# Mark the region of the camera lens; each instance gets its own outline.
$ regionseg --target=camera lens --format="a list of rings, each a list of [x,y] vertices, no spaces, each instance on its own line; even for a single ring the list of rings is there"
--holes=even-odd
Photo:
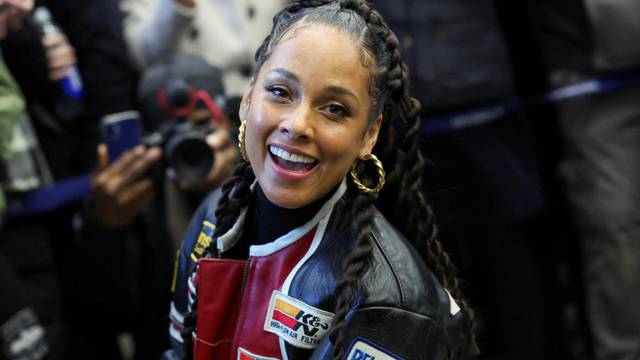
[[[205,179],[212,167],[214,162],[214,150],[206,143],[206,135],[198,131],[190,131],[188,132],[176,134],[170,138],[166,145],[166,154],[169,166],[173,168],[178,179],[189,181],[196,181]]]

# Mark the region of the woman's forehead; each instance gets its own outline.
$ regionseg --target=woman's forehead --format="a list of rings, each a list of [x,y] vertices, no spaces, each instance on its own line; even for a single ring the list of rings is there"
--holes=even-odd
[[[296,75],[301,81],[310,80],[317,82],[338,82],[342,86],[348,86],[366,92],[369,75],[369,68],[365,66],[362,60],[362,50],[359,43],[351,35],[332,26],[320,24],[303,24],[293,28],[281,39],[264,65],[260,72],[267,74],[278,68],[283,68]]]

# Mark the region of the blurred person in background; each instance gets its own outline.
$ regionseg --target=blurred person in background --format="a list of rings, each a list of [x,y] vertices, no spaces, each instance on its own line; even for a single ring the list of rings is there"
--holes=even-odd
[[[153,328],[166,328],[166,309],[162,305],[162,289],[168,301],[171,257],[168,240],[158,237],[133,240],[129,237],[116,237],[107,229],[108,219],[96,226],[87,217],[75,216],[82,213],[82,201],[74,201],[43,211],[8,218],[2,245],[16,243],[11,249],[17,254],[13,258],[30,273],[47,264],[46,277],[52,284],[59,285],[60,290],[39,278],[38,286],[47,294],[46,314],[57,314],[59,329],[57,341],[51,345],[51,358],[72,359],[120,359],[122,354],[118,342],[121,334],[131,331],[139,342],[134,345],[136,358],[155,358],[153,346],[162,347],[160,329],[154,337]],[[43,156],[30,156],[51,170],[49,180],[31,188],[35,190],[93,170],[96,160],[95,149],[100,139],[98,128],[99,119],[105,115],[135,107],[136,73],[128,62],[121,32],[120,15],[116,4],[109,1],[69,1],[40,1],[35,5],[46,6],[63,31],[58,33],[43,33],[36,16],[30,16],[21,31],[11,34],[2,44],[3,54],[25,97],[27,110],[33,126],[29,144],[38,144],[42,149]],[[80,111],[68,117],[59,106],[59,80],[69,74],[71,67],[79,68],[84,88]],[[154,321],[154,311],[158,312],[161,325]],[[147,273],[158,274],[152,279]],[[14,190],[12,196],[22,196]],[[166,243],[164,255],[160,250]]]
[[[30,130],[25,155],[10,163],[24,164],[27,156],[33,159],[33,174],[41,177],[20,182],[32,184],[18,193],[12,183],[2,180],[12,198],[93,169],[92,190],[85,202],[76,201],[44,212],[9,218],[2,232],[1,255],[2,281],[17,299],[20,293],[18,284],[30,291],[25,301],[37,301],[34,314],[21,315],[20,321],[41,320],[51,341],[48,346],[50,356],[65,359],[157,359],[167,343],[168,309],[173,252],[169,234],[165,225],[163,187],[148,177],[134,175],[147,173],[162,157],[158,148],[132,150],[121,162],[108,160],[105,145],[98,146],[97,159],[95,148],[100,141],[99,121],[103,116],[136,108],[137,73],[128,60],[121,30],[121,14],[114,1],[38,1],[46,6],[64,33],[43,36],[32,19],[28,19],[24,27],[1,43],[11,71],[18,81],[17,85],[7,80],[11,103],[22,100],[20,92],[24,93],[25,113],[32,115],[33,127],[19,126],[14,128]],[[211,136],[210,145],[220,151],[214,168],[202,184],[180,183],[181,188],[204,193],[226,177],[225,168],[235,165],[237,153],[224,129]],[[70,118],[58,112],[56,101],[58,80],[67,75],[70,66],[78,66],[84,86],[81,112]],[[214,81],[203,75],[201,79],[219,86],[210,96],[224,95],[219,72],[214,72]],[[20,102],[6,108],[11,114],[19,112]],[[6,335],[20,342],[19,333]],[[3,133],[3,145],[11,140]],[[156,85],[156,92],[166,84]],[[199,115],[207,116],[200,108]]]
[[[125,13],[124,30],[125,36],[131,55],[139,67],[143,69],[165,56],[177,53],[199,55],[211,64],[221,69],[224,75],[224,85],[229,96],[240,96],[247,86],[253,71],[253,52],[260,44],[270,29],[273,15],[288,1],[282,0],[121,0],[121,7]]]
[[[223,71],[209,64],[198,55],[176,54],[161,59],[145,71],[139,84],[138,91],[139,107],[147,130],[156,131],[167,126],[177,129],[178,123],[185,120],[194,126],[193,130],[206,135],[206,142],[211,147],[213,156],[213,165],[207,174],[189,179],[180,176],[179,172],[168,165],[163,190],[166,197],[166,222],[171,234],[173,250],[177,249],[191,217],[206,194],[227,179],[238,160],[237,141],[237,128],[232,116],[228,116],[229,111],[234,111],[234,105],[229,106],[225,92]],[[197,149],[195,153],[189,154],[189,163],[199,163],[203,158],[203,154]],[[181,135],[175,133],[174,138]]]
[[[11,72],[5,65],[4,58],[6,53],[4,47],[0,53],[0,173],[0,279],[0,359],[6,360],[27,359],[59,359],[62,336],[62,321],[58,288],[58,280],[46,228],[39,223],[40,217],[19,221],[8,221],[4,218],[5,204],[4,191],[8,194],[32,189],[50,182],[51,178],[47,164],[43,160],[38,141],[33,132],[30,118],[26,111],[26,101]],[[7,37],[22,29],[24,19],[34,6],[33,0],[0,0],[0,42],[4,44]]]
[[[638,80],[640,66],[640,2],[633,0],[610,1],[598,0],[536,0],[528,3],[548,73],[549,86],[553,89],[583,83],[600,78],[606,79],[613,91],[572,98],[557,103],[556,107],[559,127],[563,137],[562,147],[563,151],[558,170],[571,211],[571,219],[577,230],[582,248],[587,314],[593,339],[594,351],[596,360],[628,360],[640,358],[640,310],[637,305],[640,294],[640,169],[640,86]]]

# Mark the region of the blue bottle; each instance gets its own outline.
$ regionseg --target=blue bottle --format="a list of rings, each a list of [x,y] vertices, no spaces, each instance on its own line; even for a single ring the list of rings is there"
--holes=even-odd
[[[82,80],[78,69],[75,65],[69,67],[66,76],[58,81],[57,87],[58,87],[56,103],[56,112],[61,119],[67,122],[72,122],[80,116],[84,110],[83,101],[84,93]],[[34,23],[38,26],[40,33],[44,36],[63,33],[62,29],[55,23],[50,12],[47,8],[41,6],[36,8],[33,14]]]

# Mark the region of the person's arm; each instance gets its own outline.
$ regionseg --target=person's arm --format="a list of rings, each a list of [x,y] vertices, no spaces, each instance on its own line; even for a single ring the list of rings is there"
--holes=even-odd
[[[163,56],[176,51],[185,33],[189,28],[195,16],[196,6],[194,0],[122,0],[121,8],[125,15],[123,26],[124,37],[129,49],[129,53],[140,68],[144,68]]]
[[[76,223],[74,245],[69,247],[68,258],[73,260],[73,266],[80,270],[74,272],[74,279],[83,284],[81,297],[74,296],[69,300],[78,314],[81,309],[88,311],[95,308],[102,309],[90,320],[109,324],[113,319],[126,318],[140,305],[136,279],[138,268],[131,264],[147,234],[140,229],[142,208],[156,205],[152,202],[156,191],[151,179],[142,176],[159,157],[158,149],[144,150],[140,148],[125,152],[120,159],[109,164],[106,146],[102,145],[97,149],[99,164],[92,177],[92,191],[86,200],[81,213],[80,221]]]
[[[367,359],[386,360],[393,359],[416,360],[441,360],[456,359],[460,357],[461,337],[456,340],[455,335],[446,331],[433,319],[424,315],[394,307],[379,306],[357,309],[349,313],[344,329],[342,342],[346,359]],[[311,358],[313,360],[324,360],[333,359],[334,347],[327,335],[315,350]],[[459,312],[452,320],[463,315]]]

